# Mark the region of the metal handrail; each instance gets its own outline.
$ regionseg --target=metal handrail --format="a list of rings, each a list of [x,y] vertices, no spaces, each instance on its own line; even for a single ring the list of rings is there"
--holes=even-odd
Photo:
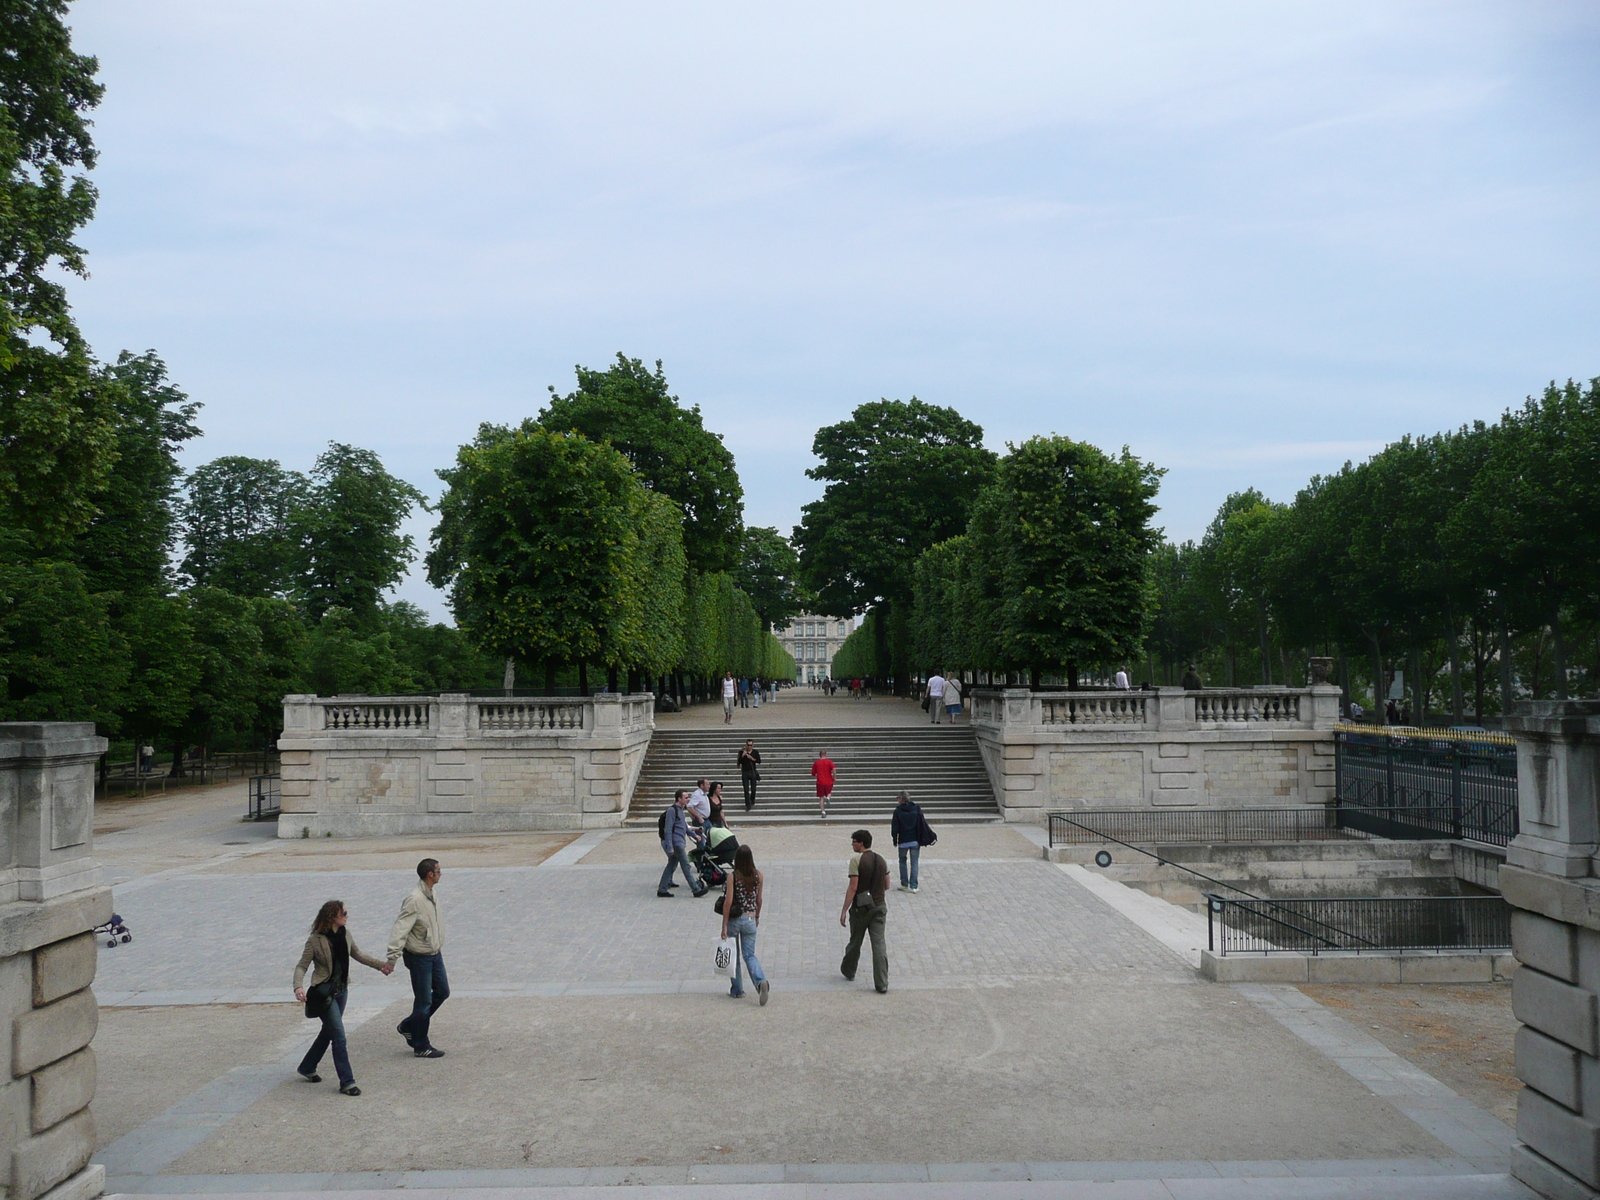
[[[1309,953],[1316,955],[1324,951],[1408,950],[1430,952],[1453,950],[1502,950],[1510,946],[1510,907],[1500,896],[1313,898],[1272,901],[1270,912],[1256,907],[1255,903],[1207,894],[1208,950],[1214,953]],[[1323,933],[1300,929],[1279,916],[1286,912],[1315,924]],[[1294,934],[1303,939],[1300,944],[1280,945],[1264,936],[1263,925],[1275,926],[1274,937],[1289,940]],[[1223,931],[1218,949],[1217,926]],[[1455,936],[1442,936],[1447,926]],[[1366,933],[1355,932],[1355,926],[1365,927]]]

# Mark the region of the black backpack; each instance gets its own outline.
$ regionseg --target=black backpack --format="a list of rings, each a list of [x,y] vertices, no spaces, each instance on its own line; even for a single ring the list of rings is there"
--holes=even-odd
[[[674,805],[670,805],[663,810],[658,819],[658,840],[664,841],[666,837],[666,824],[668,815]]]

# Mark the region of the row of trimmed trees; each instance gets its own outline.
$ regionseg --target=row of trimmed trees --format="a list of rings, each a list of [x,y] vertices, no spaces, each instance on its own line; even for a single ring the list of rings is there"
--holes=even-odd
[[[743,529],[742,491],[721,437],[704,429],[697,409],[685,409],[669,394],[658,362],[654,371],[622,356],[604,373],[579,368],[579,388],[518,427],[485,425],[440,476],[447,485],[427,562],[429,580],[447,591],[458,625],[477,646],[542,675],[551,688],[562,672],[575,667],[586,691],[591,666],[605,672],[609,688],[667,690],[685,699],[706,696],[721,673],[794,679],[794,661],[768,630],[769,623],[797,612],[792,571],[774,564],[768,531]],[[730,568],[751,579],[755,598],[739,584]]]
[[[1334,656],[1348,694],[1381,711],[1392,692],[1417,721],[1430,712],[1458,720],[1507,712],[1519,698],[1596,694],[1600,689],[1600,382],[1553,384],[1493,424],[1479,423],[1435,436],[1401,439],[1366,461],[1314,479],[1288,504],[1273,503],[1254,490],[1229,496],[1200,542],[1162,546],[1152,564],[1158,610],[1147,650],[1148,673],[1171,680],[1191,660],[1226,682],[1298,682],[1308,652]]]

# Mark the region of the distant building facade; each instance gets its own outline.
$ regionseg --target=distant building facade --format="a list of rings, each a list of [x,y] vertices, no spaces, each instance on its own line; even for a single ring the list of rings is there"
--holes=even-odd
[[[813,683],[828,676],[833,658],[845,639],[857,626],[854,618],[828,617],[815,614],[800,614],[784,625],[774,627],[774,633],[786,651],[794,656],[797,667],[797,678],[800,682]]]

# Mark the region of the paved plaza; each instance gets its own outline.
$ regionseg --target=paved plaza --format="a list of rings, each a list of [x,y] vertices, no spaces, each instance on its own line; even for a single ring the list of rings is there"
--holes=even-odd
[[[769,880],[758,950],[774,986],[769,1006],[731,999],[709,967],[717,920],[707,899],[655,897],[661,858],[650,831],[357,841],[279,841],[238,819],[243,789],[220,789],[102,806],[99,848],[136,941],[100,953],[99,1152],[112,1191],[149,1194],[393,1192],[573,1200],[599,1186],[627,1185],[634,1200],[703,1196],[956,1197],[1508,1197],[1529,1195],[1504,1175],[1510,1128],[1296,988],[1206,984],[1190,966],[1193,917],[1087,872],[1042,861],[1035,832],[995,826],[948,831],[923,858],[920,892],[890,895],[891,992],[837,974],[845,936],[838,924],[849,832],[843,825],[743,830]],[[347,1098],[292,1073],[314,1030],[289,997],[290,974],[317,904],[342,897],[362,948],[378,951],[420,856],[441,857],[452,995],[433,1025],[446,1059],[416,1061],[393,1030],[410,1001],[404,980],[352,967],[350,1053],[364,1096]]]

